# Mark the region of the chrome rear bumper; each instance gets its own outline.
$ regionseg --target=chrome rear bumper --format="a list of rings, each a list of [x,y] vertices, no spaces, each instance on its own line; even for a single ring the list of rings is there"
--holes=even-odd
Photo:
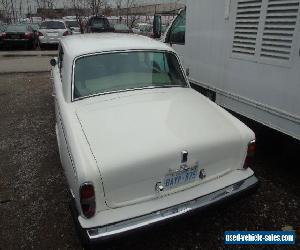
[[[258,185],[258,181],[254,175],[249,178],[226,187],[222,189],[212,193],[187,202],[158,211],[149,214],[134,218],[109,225],[102,227],[92,228],[86,229],[82,229],[86,234],[86,239],[90,242],[106,239],[134,230],[143,228],[159,222],[165,221],[172,218],[177,217],[202,208],[221,202],[225,201],[236,196],[239,196],[247,192],[254,190]]]

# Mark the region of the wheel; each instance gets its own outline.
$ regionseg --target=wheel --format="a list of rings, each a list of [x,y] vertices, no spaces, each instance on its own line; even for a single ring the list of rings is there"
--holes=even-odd
[[[88,241],[88,237],[85,230],[81,227],[77,218],[78,218],[78,212],[75,203],[75,201],[72,197],[72,201],[69,202],[69,206],[71,214],[71,216],[75,225],[75,229],[78,236],[80,240],[82,247],[87,250],[93,250],[100,249],[100,246],[99,246],[92,244]]]
[[[28,50],[33,50],[35,47],[33,42],[31,43],[26,46],[27,51]]]
[[[39,44],[39,46],[41,50],[45,50],[45,45],[41,44]]]
[[[35,41],[33,41],[30,48],[32,50],[36,50],[36,45]]]

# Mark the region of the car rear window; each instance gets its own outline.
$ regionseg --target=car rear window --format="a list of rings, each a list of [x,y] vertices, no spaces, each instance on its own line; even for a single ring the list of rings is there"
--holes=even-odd
[[[28,27],[25,25],[9,25],[8,27],[7,25],[7,30],[5,31],[10,32],[24,32],[28,31]]]
[[[169,52],[134,51],[132,52],[119,52],[88,56],[77,59],[75,63],[74,80],[74,99],[77,99],[93,95],[122,91],[133,89],[170,87],[186,87],[187,84],[177,58],[174,54]]]
[[[123,24],[115,24],[114,27],[116,30],[120,30],[129,31],[129,29],[127,25]]]
[[[68,26],[69,27],[79,27],[79,23],[76,21],[66,21],[66,23]]]
[[[110,26],[108,20],[104,18],[95,18],[91,20],[91,26],[97,28],[109,28]]]
[[[66,28],[64,23],[59,21],[45,21],[47,22],[43,22],[40,27],[40,29],[64,29]]]

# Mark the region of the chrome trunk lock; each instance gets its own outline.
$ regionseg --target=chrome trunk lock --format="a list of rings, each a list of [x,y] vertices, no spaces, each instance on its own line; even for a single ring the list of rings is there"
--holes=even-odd
[[[164,189],[164,187],[161,182],[157,182],[155,186],[156,193],[157,192],[162,192]]]

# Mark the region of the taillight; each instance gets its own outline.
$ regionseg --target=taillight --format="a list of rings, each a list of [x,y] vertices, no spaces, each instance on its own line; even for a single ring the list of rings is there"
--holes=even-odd
[[[65,31],[63,34],[63,36],[67,36],[71,34],[70,33],[69,31]]]
[[[25,38],[30,39],[33,37],[33,33],[29,32],[28,32],[26,33],[25,34]]]
[[[247,156],[246,156],[243,168],[246,169],[253,166],[254,161],[254,157],[256,149],[256,145],[255,140],[253,140],[249,142],[247,152]]]
[[[38,32],[38,36],[40,37],[45,35],[44,34],[40,32]]]
[[[8,33],[3,32],[5,33],[2,33],[1,37],[2,35],[2,38],[6,38],[7,34]]]
[[[95,193],[93,184],[88,183],[84,183],[80,188],[80,202],[83,215],[87,218],[91,218],[95,213],[96,204]]]

